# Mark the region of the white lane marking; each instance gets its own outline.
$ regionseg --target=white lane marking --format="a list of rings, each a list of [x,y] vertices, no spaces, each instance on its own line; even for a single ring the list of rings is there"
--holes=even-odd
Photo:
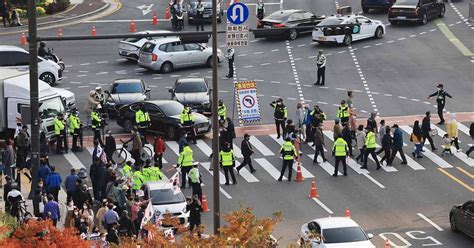
[[[222,187],[218,187],[220,188],[220,192],[229,199],[231,199],[233,198],[229,195],[231,194],[228,194]]]
[[[179,146],[177,142],[173,141],[167,141],[165,142],[168,147],[177,155],[179,156]]]
[[[65,158],[74,169],[78,170],[82,168],[86,168],[83,163],[79,160],[75,154],[71,152],[71,153],[62,154]]]
[[[405,154],[405,157],[407,161],[407,165],[413,169],[414,170],[424,170],[426,169],[422,166],[411,157],[410,154]],[[401,156],[398,152],[396,157],[399,159],[402,160]],[[405,144],[404,142],[404,146],[407,146],[406,142]]]
[[[101,61],[97,62],[97,64],[101,64],[108,63],[108,61]]]
[[[471,157],[466,156],[466,154],[461,152],[457,152],[456,149],[453,144],[453,146],[451,146],[451,150],[452,154],[469,166],[472,167],[474,167],[474,159],[470,158]],[[447,133],[436,125],[433,125],[433,127],[436,131],[437,129],[438,136],[442,137]],[[429,142],[425,142],[425,145],[429,145]],[[458,126],[459,128],[459,124],[458,122]]]
[[[275,52],[279,51],[279,49],[272,49],[271,52]]]
[[[285,63],[289,61],[286,60],[280,60],[282,61],[278,61],[278,63]]]
[[[254,55],[262,54],[265,53],[261,51],[259,52],[254,52]]]
[[[241,54],[237,55],[237,57],[240,57],[248,55],[246,54]]]
[[[254,182],[259,182],[259,180],[251,173],[245,168],[241,168],[239,172],[240,176],[242,176],[246,181],[251,183]]]
[[[213,153],[212,148],[208,145],[202,140],[198,139],[196,143],[197,143],[196,146],[207,156],[211,155]]]
[[[319,155],[317,159],[318,161],[318,165],[325,171],[330,175],[332,176],[334,172],[335,169],[334,166],[327,162],[322,162],[322,157],[321,159]],[[313,161],[314,157],[314,154],[307,154],[307,156],[311,158]],[[342,175],[343,174],[339,171],[338,170],[338,175]],[[321,161],[321,162],[319,161],[320,159]]]
[[[404,37],[402,37],[398,39],[399,41],[407,39]]]
[[[307,170],[307,169],[303,167],[303,163],[301,163],[301,168],[302,174],[304,178],[314,178],[314,175]],[[274,141],[280,145],[281,145],[285,142],[281,139],[277,139],[276,136],[277,138],[276,134],[271,134],[270,136]],[[296,160],[293,166],[293,170],[296,171],[297,171],[297,168],[298,164]]]
[[[212,176],[213,174],[213,170],[210,169],[210,162],[202,162],[201,164],[205,170],[207,170]],[[225,184],[225,176],[219,169],[219,183],[221,184]]]
[[[117,62],[121,62],[126,61],[128,60],[126,59],[119,58],[121,59],[116,59]]]
[[[77,82],[73,81],[68,83],[75,84],[81,84],[83,82]]]
[[[82,65],[80,66],[90,65],[90,63],[83,63],[79,65]]]
[[[347,165],[359,174],[365,174],[369,173],[369,171],[365,169],[360,169],[361,165],[360,165],[351,159],[348,159],[348,161]],[[334,142],[333,133],[332,131],[326,131],[324,130],[323,132],[326,137],[327,137],[333,142]]]
[[[295,66],[295,59],[293,59],[292,48],[292,46],[290,46],[290,42],[287,40],[286,39],[287,54],[288,52],[289,59],[292,67],[293,75],[296,85],[298,89],[299,100],[304,102],[304,98],[299,79],[298,73]]]
[[[179,74],[174,74],[169,76],[172,78],[177,77],[181,77],[181,75]]]
[[[89,71],[85,71],[84,71],[81,70],[77,72],[81,73],[89,73]]]
[[[251,138],[251,142],[254,147],[258,150],[259,150],[262,155],[267,156],[274,156],[275,154],[269,149],[259,140],[254,136]]]
[[[264,158],[259,158],[254,160],[265,170],[277,181],[280,176],[280,171],[277,170],[269,161]],[[284,175],[282,180],[286,180],[287,179]]]
[[[463,124],[459,122],[458,123],[458,129],[462,132],[469,136],[470,136],[469,132],[469,128]]]
[[[421,213],[417,213],[418,216],[423,219],[430,224],[436,229],[439,231],[443,231],[443,229],[439,226],[424,215]]]
[[[66,65],[65,68],[69,68],[73,66],[71,65]]]
[[[280,82],[276,81],[270,81],[270,83],[276,84],[280,84]]]
[[[369,97],[371,97],[370,93],[370,89],[368,86],[367,81],[366,81],[361,68],[360,68],[358,64],[358,60],[355,53],[354,54],[355,49],[352,48],[352,46],[347,47],[349,48],[350,55],[351,55],[353,59],[353,63],[354,63],[358,71],[360,79],[365,87],[366,93],[367,93]],[[376,104],[375,101],[371,101],[372,108],[373,108],[375,112],[375,109],[378,109]]]
[[[375,179],[368,174],[363,174],[363,175],[374,183],[378,186],[383,189],[387,188],[386,187]]]
[[[96,75],[104,75],[109,73],[107,72],[100,72],[96,73]]]
[[[303,47],[307,45],[305,44],[299,44],[301,45],[297,45],[297,47]]]
[[[263,64],[259,64],[262,66],[270,65],[272,63],[261,63]]]
[[[248,65],[246,66],[242,67],[244,68],[252,68],[254,66],[252,65]]]
[[[327,212],[330,214],[334,214],[332,210],[330,209],[322,202],[317,198],[310,198],[312,199],[322,208]]]
[[[418,34],[422,35],[427,33],[426,32],[421,32]]]
[[[389,41],[386,42],[388,43],[393,43],[395,41],[391,40]]]
[[[403,99],[407,99],[407,97],[403,96],[398,96],[398,98]]]
[[[83,86],[78,86],[78,88],[86,88],[90,86],[87,85],[81,85]]]

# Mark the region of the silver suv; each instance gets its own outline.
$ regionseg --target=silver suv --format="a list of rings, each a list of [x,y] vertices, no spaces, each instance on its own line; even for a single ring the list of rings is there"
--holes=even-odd
[[[175,68],[180,68],[201,65],[206,65],[210,67],[212,64],[212,48],[204,44],[196,43],[182,43],[178,37],[170,37],[146,42],[141,49],[139,54],[138,65],[141,67],[151,70],[157,71],[159,70],[163,73],[169,73]],[[217,49],[218,62],[221,63],[224,59],[224,55],[220,49]]]

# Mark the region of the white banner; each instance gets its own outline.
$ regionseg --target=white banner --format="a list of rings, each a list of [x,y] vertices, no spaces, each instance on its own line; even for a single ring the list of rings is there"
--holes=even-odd
[[[237,105],[239,110],[239,115],[240,119],[244,122],[256,122],[261,120],[261,114],[259,108],[257,93],[257,86],[255,81],[245,81],[243,82],[237,82],[234,84],[235,92],[237,96],[238,101],[239,101]]]

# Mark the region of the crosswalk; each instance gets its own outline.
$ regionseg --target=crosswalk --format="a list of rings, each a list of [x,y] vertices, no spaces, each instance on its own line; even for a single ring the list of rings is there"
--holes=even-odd
[[[382,164],[382,170],[375,171],[374,161],[369,161],[369,169],[361,169],[362,165],[351,158],[347,159],[348,170],[349,176],[362,176],[380,188],[384,190],[383,180],[377,178],[382,173],[393,175],[405,170],[422,171],[440,168],[444,169],[456,167],[463,167],[467,170],[474,165],[474,159],[467,157],[465,153],[453,151],[453,156],[440,156],[442,148],[434,152],[425,147],[424,159],[414,159],[411,155],[413,145],[405,143],[407,166],[400,165],[401,159],[399,154],[391,167]],[[237,181],[252,183],[266,183],[270,179],[277,180],[280,176],[282,162],[279,149],[284,140],[277,139],[276,135],[251,137],[250,142],[256,152],[252,157],[253,165],[259,172],[251,174],[248,168],[242,168],[237,176]],[[293,168],[295,177],[298,166],[300,166],[303,177],[309,179],[326,175],[330,176],[334,173],[335,167],[334,159],[331,155],[333,136],[332,131],[324,131],[325,141],[325,156],[328,160],[323,162],[319,156],[317,163],[313,163],[314,149],[310,144],[301,144],[300,151],[302,152],[301,163],[295,162]],[[203,172],[212,175],[209,156],[212,152],[212,140],[197,140],[197,144],[189,144],[194,152],[194,159],[202,164]],[[63,156],[65,161],[73,168],[77,169],[86,168],[90,165],[90,156],[83,155],[79,156],[74,153],[55,155],[51,157]],[[163,158],[164,165],[169,167],[176,164],[179,153],[179,144],[174,141],[166,141],[166,151]],[[468,148],[467,144],[471,142],[468,134],[469,128],[460,122],[459,128],[460,138],[463,142],[464,149]],[[237,138],[233,143],[237,167],[243,158],[240,148],[241,138]],[[438,132],[438,136],[434,138],[438,148],[442,143],[441,138],[446,131],[441,127],[433,126]],[[412,130],[411,126],[399,126],[404,134],[404,138],[407,143]],[[219,171],[220,184],[225,184],[225,179],[223,172]],[[88,154],[92,154],[93,148],[87,147]],[[340,165],[338,175],[342,175],[342,167]],[[131,161],[131,154],[127,151],[127,156]],[[149,148],[153,149],[152,145],[146,144]],[[354,149],[354,156],[359,152]]]

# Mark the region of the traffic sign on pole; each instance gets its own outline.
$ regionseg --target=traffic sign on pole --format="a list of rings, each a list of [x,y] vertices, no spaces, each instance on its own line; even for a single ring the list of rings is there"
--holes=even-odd
[[[249,15],[249,11],[248,7],[245,4],[237,2],[239,3],[234,3],[228,7],[227,12],[227,20],[231,23],[235,25],[238,25],[243,23],[248,19]]]
[[[227,25],[226,38],[226,42],[228,47],[233,47],[248,46],[249,40],[249,30],[248,25]]]

